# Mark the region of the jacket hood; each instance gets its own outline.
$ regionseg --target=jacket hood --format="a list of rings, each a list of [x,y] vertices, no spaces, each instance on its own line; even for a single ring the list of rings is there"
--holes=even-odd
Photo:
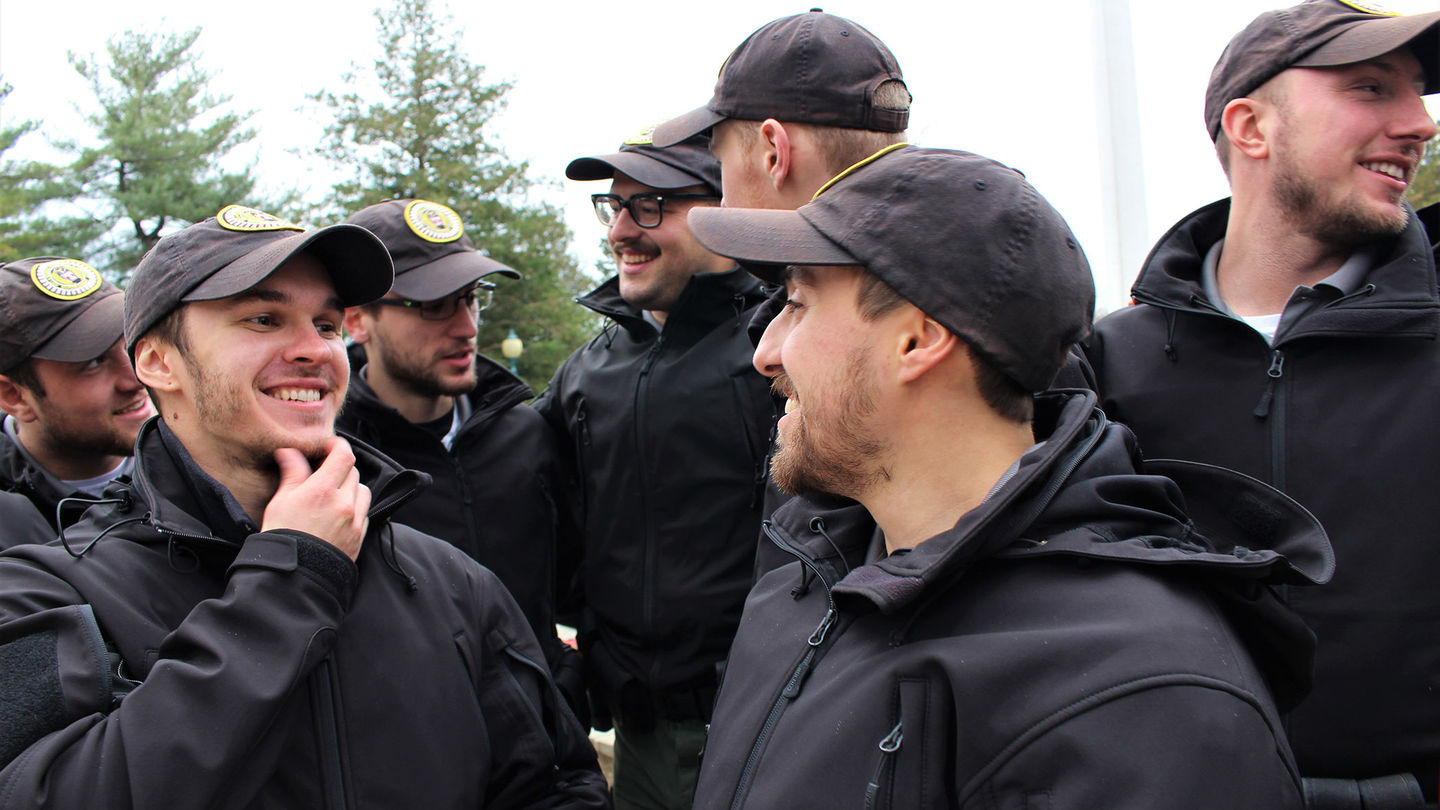
[[[666,336],[684,340],[687,335],[697,340],[726,318],[735,318],[740,327],[748,325],[749,317],[743,314],[765,298],[759,280],[737,267],[726,272],[696,274],[689,279],[675,306],[666,319]],[[642,312],[625,301],[620,294],[618,276],[613,276],[589,293],[576,299],[578,303],[610,319],[638,339],[653,334],[655,330],[644,318]]]
[[[1186,462],[1155,462],[1141,471],[1134,436],[1123,426],[1111,423],[1096,407],[1093,392],[1050,392],[1037,397],[1035,431],[1046,444],[1023,457],[1014,476],[981,506],[964,515],[953,528],[904,553],[891,555],[868,565],[855,565],[857,552],[870,542],[859,508],[807,498],[794,500],[777,511],[772,521],[813,559],[845,558],[850,571],[835,582],[833,592],[862,598],[888,614],[915,603],[931,588],[948,585],[964,568],[991,557],[1012,559],[1064,555],[1131,564],[1186,569],[1212,575],[1274,583],[1326,582],[1333,571],[1333,553],[1318,521],[1298,503],[1262,483],[1230,471]],[[861,531],[836,529],[836,520]],[[845,544],[835,544],[835,535],[844,535]],[[1175,474],[1184,487],[1164,476]],[[817,517],[825,533],[816,530]]]
[[[1385,330],[1432,338],[1440,334],[1440,307],[1436,293],[1435,248],[1427,236],[1423,221],[1440,221],[1440,206],[1431,206],[1418,214],[1406,204],[1409,217],[1405,229],[1393,239],[1385,240],[1376,263],[1367,274],[1359,298],[1351,306],[1328,309],[1321,318],[1308,318],[1319,331],[1368,333],[1377,329],[1377,318],[1383,318]],[[1232,201],[1226,198],[1202,207],[1179,221],[1154,245],[1131,291],[1134,301],[1171,309],[1198,310],[1219,314],[1204,292],[1202,278],[1203,261],[1210,248],[1225,236]]]

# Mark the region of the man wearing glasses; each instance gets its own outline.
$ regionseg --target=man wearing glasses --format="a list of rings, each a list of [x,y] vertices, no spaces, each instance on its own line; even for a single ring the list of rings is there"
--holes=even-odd
[[[648,132],[627,141],[616,154],[576,159],[565,171],[571,180],[611,180],[609,192],[592,197],[619,272],[579,302],[610,320],[603,332],[565,361],[536,405],[574,450],[585,515],[580,583],[584,606],[578,624],[592,700],[612,717],[617,734],[613,791],[618,808],[689,808],[693,794],[699,754],[715,693],[717,664],[726,656],[751,579],[766,482],[766,453],[777,407],[766,380],[751,366],[746,326],[763,297],[759,283],[732,263],[703,249],[690,233],[685,217],[694,207],[719,205],[721,171],[703,136],[664,149],[653,147]],[[597,728],[609,725],[597,711]]]
[[[351,386],[336,426],[388,454],[403,466],[428,473],[433,483],[397,512],[394,519],[452,543],[496,573],[516,599],[545,651],[558,685],[576,710],[584,708],[584,691],[576,654],[557,639],[554,622],[554,577],[557,543],[574,543],[574,521],[555,499],[562,492],[560,447],[554,434],[525,403],[533,390],[498,363],[477,353],[475,346],[479,313],[489,303],[495,286],[485,278],[496,274],[519,279],[519,273],[479,253],[468,239],[458,214],[446,205],[424,200],[391,200],[365,208],[346,220],[376,233],[391,254],[396,266],[395,284],[384,298],[346,310],[344,326],[351,339]]]

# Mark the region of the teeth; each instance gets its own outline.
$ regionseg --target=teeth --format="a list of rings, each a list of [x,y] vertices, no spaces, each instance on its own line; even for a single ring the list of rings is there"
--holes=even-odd
[[[286,401],[309,402],[318,401],[321,397],[320,393],[317,389],[301,388],[281,388],[271,395],[275,398]]]
[[[784,411],[787,414],[791,413],[799,408],[799,404],[795,399],[791,398],[786,400]]]
[[[1384,174],[1402,182],[1405,182],[1405,173],[1404,169],[1393,164],[1376,162],[1378,163],[1366,163],[1362,164],[1363,167],[1376,172]]]
[[[646,254],[626,253],[622,255],[622,261],[629,264],[637,264],[651,261],[655,258],[655,254]]]

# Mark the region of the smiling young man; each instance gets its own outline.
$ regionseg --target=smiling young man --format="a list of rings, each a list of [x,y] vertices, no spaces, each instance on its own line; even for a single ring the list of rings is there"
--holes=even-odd
[[[390,258],[373,234],[349,224],[309,231],[253,209],[229,205],[213,217],[160,240],[132,273],[125,311],[126,346],[160,413],[140,431],[132,478],[67,531],[68,545],[19,546],[0,556],[0,794],[9,804],[154,808],[271,806],[345,808],[530,806],[605,807],[604,784],[585,736],[552,684],[540,650],[517,606],[494,576],[450,545],[389,520],[423,478],[332,429],[350,377],[341,331],[343,310],[383,296],[393,280]]]
[[[571,180],[611,180],[609,192],[592,195],[619,272],[579,302],[610,320],[602,333],[565,360],[536,406],[573,450],[584,519],[578,628],[592,695],[613,719],[616,735],[614,794],[618,808],[689,808],[715,689],[717,664],[725,658],[751,578],[765,492],[767,444],[777,409],[766,382],[750,365],[749,318],[764,298],[757,280],[697,244],[686,223],[687,212],[719,205],[719,166],[702,136],[665,149],[653,146],[648,132],[632,138],[615,154],[575,159],[566,169]]]
[[[51,539],[55,531],[75,521],[84,510],[83,502],[99,498],[109,483],[129,470],[136,433],[155,412],[121,345],[123,294],[87,263],[60,257],[35,257],[0,266],[0,312],[6,313],[0,332],[0,405],[5,414],[0,442],[0,488],[25,495],[53,527],[38,538],[9,533],[0,548],[23,539]],[[57,506],[67,497],[80,501],[57,513]]]
[[[365,208],[346,220],[379,236],[395,262],[395,284],[384,298],[345,311],[346,333],[353,340],[351,385],[337,427],[384,452],[402,466],[429,474],[432,484],[395,513],[394,519],[451,543],[493,571],[515,597],[543,646],[558,684],[579,715],[589,716],[577,656],[555,635],[555,579],[557,548],[573,549],[576,529],[564,497],[566,468],[556,434],[526,402],[534,396],[529,386],[502,366],[476,352],[475,342],[480,314],[493,291],[488,275],[520,276],[517,272],[478,252],[465,234],[460,216],[448,206],[425,200],[390,200]]]
[[[1299,808],[1300,784],[1275,705],[1294,700],[1313,642],[1259,582],[1306,580],[1271,544],[1284,542],[1311,575],[1327,574],[1323,533],[1305,511],[1279,493],[1223,471],[1171,465],[1185,488],[1139,467],[1128,430],[1108,422],[1090,391],[1030,394],[1045,387],[1089,328],[1094,296],[1089,266],[1066,222],[1016,171],[974,154],[908,146],[859,165],[795,212],[728,208],[693,211],[689,223],[702,243],[787,289],[786,305],[759,341],[753,362],[788,399],[771,471],[776,484],[796,495],[827,493],[857,500],[875,522],[834,524],[805,497],[784,504],[764,528],[797,561],[766,574],[751,591],[725,672],[694,804],[695,808]]]
[[[1435,253],[1440,210],[1413,211],[1404,198],[1426,144],[1437,132],[1421,98],[1440,89],[1440,12],[1411,16],[1385,15],[1371,4],[1318,0],[1261,15],[1231,41],[1213,71],[1205,99],[1205,120],[1231,184],[1232,196],[1185,217],[1157,244],[1131,291],[1137,304],[1103,319],[1086,349],[1106,413],[1132,427],[1148,457],[1182,458],[1226,466],[1273,484],[1319,516],[1335,546],[1338,573],[1327,587],[1292,595],[1290,600],[1319,637],[1314,692],[1287,720],[1287,730],[1317,807],[1364,807],[1414,807],[1435,802],[1440,765],[1440,642],[1440,535],[1440,506],[1430,474],[1440,450],[1434,415],[1440,408],[1440,325]]]

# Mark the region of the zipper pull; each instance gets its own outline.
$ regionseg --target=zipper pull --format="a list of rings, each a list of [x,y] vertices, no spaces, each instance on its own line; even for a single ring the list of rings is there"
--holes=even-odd
[[[829,608],[820,623],[810,637],[807,642],[812,647],[819,647],[823,642],[825,637],[837,618],[837,614],[834,608]]]
[[[903,738],[903,720],[895,726],[880,742],[878,746],[882,753],[873,778],[866,786],[865,803],[866,810],[872,810],[878,806],[879,791],[887,770],[891,763],[894,754],[900,749]]]
[[[1272,354],[1271,363],[1265,374],[1271,379],[1253,413],[1257,417],[1263,419],[1268,417],[1274,393],[1275,386],[1278,385],[1283,373],[1284,356],[1280,350],[1276,349]]]

